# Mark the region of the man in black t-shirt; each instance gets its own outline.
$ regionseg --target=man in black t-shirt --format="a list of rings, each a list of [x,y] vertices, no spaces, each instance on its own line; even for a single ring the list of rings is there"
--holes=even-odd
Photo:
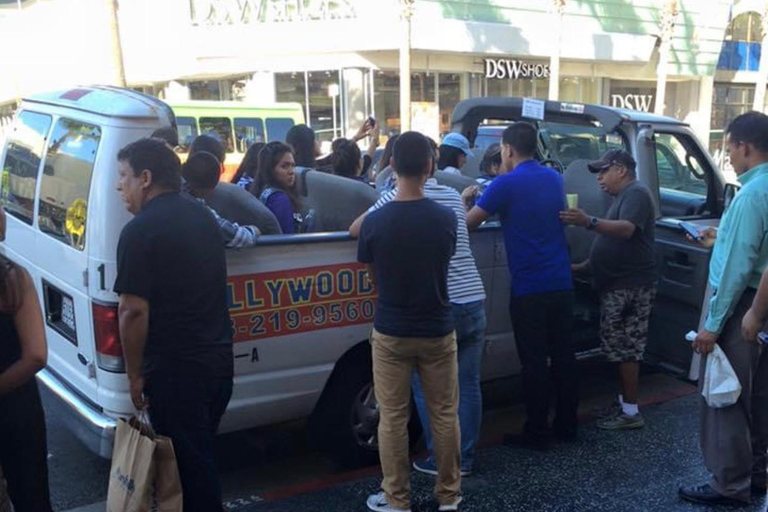
[[[206,208],[195,201],[180,195],[180,159],[162,142],[155,139],[142,139],[127,146],[118,153],[118,190],[126,207],[135,217],[124,227],[119,240],[117,259],[118,271],[114,289],[120,295],[119,312],[120,333],[133,402],[137,409],[148,408],[149,416],[157,433],[171,438],[175,449],[184,496],[184,511],[222,512],[221,488],[212,453],[213,438],[232,394],[233,378],[233,355],[226,295],[226,266],[224,250],[218,225]]]
[[[395,145],[393,160],[398,179],[398,189],[394,200],[366,217],[361,226],[358,248],[358,261],[367,265],[378,292],[372,340],[374,387],[380,410],[379,451],[383,475],[382,492],[369,497],[367,504],[370,510],[381,512],[410,511],[410,495],[407,424],[409,419],[410,385],[414,369],[418,372],[430,417],[437,470],[435,493],[442,511],[456,510],[460,501],[460,440],[457,413],[458,400],[456,339],[447,287],[447,277],[449,262],[455,251],[457,236],[457,218],[452,210],[425,197],[423,187],[432,170],[433,154],[427,138],[416,132],[401,134]]]
[[[567,224],[584,227],[597,233],[589,260],[573,266],[574,273],[591,271],[601,299],[601,321],[600,332],[602,347],[608,360],[619,363],[621,390],[617,402],[598,414],[598,428],[610,430],[634,429],[644,427],[644,420],[639,412],[637,403],[639,372],[639,363],[643,358],[648,336],[648,326],[657,287],[657,275],[654,249],[655,239],[655,207],[650,190],[636,179],[636,163],[631,154],[622,150],[610,150],[599,160],[589,163],[590,172],[596,173],[599,187],[615,198],[604,219],[589,216],[581,210],[573,209],[561,213],[561,219]]]

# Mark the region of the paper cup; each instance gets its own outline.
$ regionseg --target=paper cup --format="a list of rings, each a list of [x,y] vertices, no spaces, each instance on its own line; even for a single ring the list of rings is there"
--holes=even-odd
[[[567,194],[566,196],[568,208],[571,209],[577,209],[578,207],[578,194]]]

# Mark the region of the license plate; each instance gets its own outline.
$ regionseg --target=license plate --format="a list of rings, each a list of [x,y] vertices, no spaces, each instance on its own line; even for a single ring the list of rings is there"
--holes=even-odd
[[[76,332],[75,315],[74,303],[72,298],[67,296],[62,296],[61,315],[61,319],[62,323],[68,327],[73,333]]]

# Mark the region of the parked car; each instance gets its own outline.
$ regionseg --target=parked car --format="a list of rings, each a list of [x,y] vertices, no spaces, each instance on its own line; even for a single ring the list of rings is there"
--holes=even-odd
[[[66,425],[95,452],[110,457],[116,419],[133,414],[118,331],[117,297],[112,290],[116,274],[116,248],[120,231],[129,218],[116,191],[116,153],[127,144],[175,122],[172,110],[159,100],[129,90],[110,87],[85,87],[35,96],[22,101],[0,157],[2,172],[0,200],[8,213],[7,238],[0,251],[30,270],[44,307],[50,355],[47,368],[38,375],[41,382],[64,406]],[[222,433],[305,418],[319,445],[346,460],[367,462],[376,458],[378,411],[373,391],[369,339],[376,295],[356,257],[356,242],[346,234],[349,224],[379,198],[368,184],[310,170],[297,174],[297,187],[306,206],[316,210],[315,232],[296,235],[265,235],[254,249],[228,251],[228,294],[234,344],[235,388],[221,427]],[[608,147],[624,147],[638,158],[639,178],[654,191],[659,211],[673,212],[658,220],[657,245],[661,282],[651,330],[650,355],[683,372],[691,359],[683,334],[696,326],[707,275],[708,251],[686,243],[676,223],[682,218],[703,225],[716,224],[723,208],[724,181],[690,128],[677,120],[597,106],[577,106],[546,102],[540,156],[563,170],[567,191],[580,194],[579,203],[593,215],[604,213],[607,202],[585,164]],[[471,235],[472,247],[487,294],[487,327],[482,379],[491,380],[516,374],[521,370],[508,313],[509,279],[499,224],[489,223]],[[522,118],[522,99],[483,98],[459,102],[453,117],[453,128],[474,143],[487,120],[511,122]],[[597,301],[588,282],[577,283],[577,344],[582,356],[597,353]],[[663,139],[676,141],[677,166],[670,175],[655,157]],[[578,261],[589,250],[590,233],[568,228],[573,260]],[[459,190],[474,183],[471,177],[437,174],[437,180]],[[685,198],[674,194],[677,180],[684,180]],[[418,437],[418,420],[412,417],[412,441]],[[564,157],[567,141],[574,154]]]

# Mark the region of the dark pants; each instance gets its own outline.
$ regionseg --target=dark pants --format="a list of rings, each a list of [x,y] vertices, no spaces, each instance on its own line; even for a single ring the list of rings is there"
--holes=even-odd
[[[717,343],[726,355],[743,388],[736,404],[720,409],[710,408],[701,397],[701,444],[706,467],[712,474],[710,485],[720,494],[749,503],[751,485],[765,487],[767,475],[768,429],[768,348],[745,340],[741,334],[742,318],[751,305],[756,292],[751,288],[743,294],[736,306],[732,315],[725,324]],[[706,366],[706,356],[701,362],[699,384],[703,384]]]
[[[16,512],[51,512],[48,482],[46,428],[44,414],[36,383],[32,382],[25,386],[0,399],[0,461],[6,481],[9,496]]]
[[[571,340],[573,294],[569,291],[512,297],[510,305],[510,311],[518,353],[521,361],[524,399],[527,415],[525,434],[534,438],[545,438],[548,434],[548,418],[550,403],[548,357],[551,362],[551,374],[555,384],[556,412],[554,427],[556,433],[567,436],[575,434],[577,426],[578,383],[575,356]]]
[[[184,512],[211,512],[222,511],[222,495],[219,475],[214,462],[213,451],[214,436],[231,397],[233,385],[232,379],[195,377],[157,377],[149,376],[145,392],[149,400],[149,413],[152,424],[157,433],[171,438],[174,446],[183,492]]]

